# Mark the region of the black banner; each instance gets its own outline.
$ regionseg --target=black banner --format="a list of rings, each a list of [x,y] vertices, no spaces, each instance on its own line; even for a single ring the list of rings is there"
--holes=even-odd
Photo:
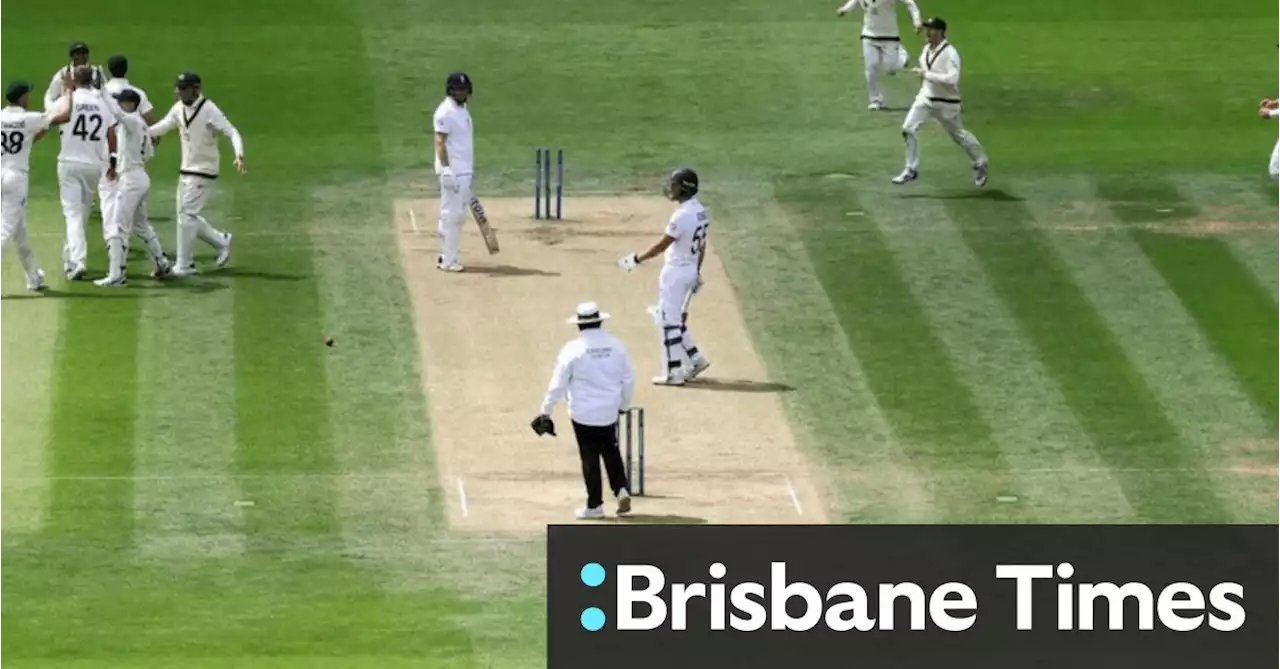
[[[861,669],[909,669],[941,666],[1102,668],[1277,667],[1280,536],[1275,526],[569,526],[548,527],[548,668],[601,667],[617,669],[857,667]]]

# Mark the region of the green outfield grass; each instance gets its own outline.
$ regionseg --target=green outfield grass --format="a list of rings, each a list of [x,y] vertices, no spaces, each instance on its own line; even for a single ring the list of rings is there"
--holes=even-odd
[[[13,257],[4,258],[3,287],[3,659],[13,667],[542,667],[545,652],[542,542],[451,534],[435,476],[413,325],[391,223],[393,197],[430,182],[430,115],[451,69],[473,75],[479,194],[527,196],[533,147],[564,146],[568,192],[655,189],[674,165],[697,167],[718,228],[713,236],[773,380],[797,388],[781,397],[803,449],[833,485],[828,516],[843,522],[1276,522],[1277,358],[1277,189],[1265,169],[1278,127],[1255,117],[1257,99],[1277,96],[1274,2],[922,0],[923,12],[945,16],[965,64],[966,123],[991,153],[993,179],[983,193],[972,188],[967,161],[935,125],[922,132],[922,181],[899,191],[887,182],[901,167],[900,112],[866,113],[855,19],[835,19],[836,4],[755,0],[684,2],[226,0],[191,16],[155,0],[133,0],[87,19],[82,6],[17,3],[4,25],[3,77],[45,85],[73,39],[89,42],[96,63],[119,51],[132,58],[131,80],[167,107],[174,75],[192,69],[246,138],[250,174],[223,176],[212,217],[237,235],[232,268],[177,285],[151,283],[136,256],[128,289],[111,293],[55,278],[50,295],[28,298]],[[53,277],[62,241],[52,139],[35,146],[29,219],[39,258]],[[178,141],[171,137],[152,166],[151,213],[171,249]],[[901,74],[885,82],[891,105],[907,105],[916,88]],[[102,246],[91,236],[91,265],[103,267]]]

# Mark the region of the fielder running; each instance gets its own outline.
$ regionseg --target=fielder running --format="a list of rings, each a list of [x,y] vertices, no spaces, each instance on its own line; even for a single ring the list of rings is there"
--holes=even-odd
[[[65,79],[70,79],[75,67],[86,66],[91,69],[91,86],[96,90],[101,90],[106,79],[101,66],[89,65],[90,50],[87,44],[83,42],[75,42],[70,45],[69,50],[70,63],[56,71],[46,91],[44,99],[44,105],[46,112],[53,110],[58,101],[62,99],[68,87],[63,84]]]
[[[67,102],[58,102],[60,112],[55,115],[56,122],[65,120],[69,127],[61,130],[61,147],[58,159],[58,171],[61,203],[66,225],[67,239],[63,254],[64,271],[68,280],[79,280],[85,277],[87,258],[86,226],[99,183],[107,166],[104,156],[115,152],[114,137],[109,132],[120,114],[120,110],[109,97],[93,87],[93,70],[86,65],[73,69],[71,86],[65,96]]]
[[[1280,117],[1280,100],[1265,99],[1261,101],[1258,112],[1259,117],[1263,119],[1274,119]],[[1280,178],[1280,140],[1278,140],[1270,157],[1269,170],[1270,177],[1274,179]]]
[[[0,164],[0,183],[2,187],[0,194],[0,254],[13,243],[24,270],[28,290],[39,291],[45,289],[45,277],[30,246],[26,225],[26,209],[29,179],[29,166],[32,144],[43,136],[49,124],[49,115],[28,111],[30,84],[23,82],[15,82],[6,87],[5,98],[9,104],[0,113],[0,146],[2,153]]]
[[[942,18],[931,18],[923,24],[926,34],[927,45],[921,55],[918,66],[911,71],[922,79],[922,87],[904,122],[902,132],[906,145],[906,164],[903,171],[891,182],[901,185],[918,179],[918,144],[917,133],[921,125],[930,117],[937,119],[956,144],[962,147],[973,161],[974,181],[977,186],[984,186],[988,178],[988,159],[978,139],[964,128],[961,119],[961,102],[959,86],[961,62],[958,52],[946,38],[947,23]]]
[[[117,99],[124,114],[110,131],[114,135],[117,152],[111,156],[104,180],[113,184],[110,206],[104,206],[104,212],[110,211],[112,215],[104,220],[104,237],[107,245],[109,262],[108,275],[96,281],[96,285],[106,287],[123,287],[126,283],[126,264],[129,236],[135,224],[145,226],[146,230],[141,236],[146,239],[156,240],[156,235],[145,216],[145,204],[151,182],[145,170],[145,163],[150,157],[152,148],[147,124],[138,111],[143,99],[137,90],[126,88],[118,94]],[[157,240],[154,249],[149,247],[148,252],[156,266],[155,276],[160,277],[170,270],[168,260],[164,257]]]
[[[227,136],[233,145],[235,169],[242,174],[247,172],[244,156],[244,145],[241,135],[215,103],[203,96],[201,79],[198,74],[186,72],[179,75],[175,87],[178,100],[162,120],[149,127],[149,137],[159,138],[175,129],[179,130],[181,141],[181,161],[177,200],[177,248],[172,275],[181,277],[198,274],[194,258],[196,238],[217,249],[216,266],[224,267],[230,258],[232,234],[214,228],[201,213],[219,176],[220,160],[217,134]]]
[[[446,82],[446,97],[435,110],[433,120],[435,135],[435,171],[439,179],[441,197],[438,230],[441,245],[436,268],[449,272],[460,272],[464,270],[460,260],[461,232],[471,195],[471,187],[473,168],[473,134],[472,121],[467,105],[472,92],[472,82],[466,73],[456,72],[449,75]]]
[[[909,54],[901,42],[897,16],[897,5],[904,5],[909,11],[913,26],[918,33],[921,28],[921,15],[914,0],[849,0],[837,10],[839,17],[856,10],[863,10],[864,18],[860,39],[862,46],[869,103],[868,109],[873,111],[885,109],[884,101],[879,86],[879,74],[882,70],[891,75],[904,68],[910,59]]]
[[[149,192],[149,178],[141,192],[141,198],[133,218],[125,223],[126,234],[123,243],[126,256],[129,249],[129,241],[127,232],[130,228],[144,243],[146,250],[154,265],[152,276],[163,277],[170,271],[170,263],[148,218],[146,197]],[[147,126],[155,123],[154,109],[145,92],[130,82],[126,77],[129,65],[127,58],[122,55],[113,55],[108,59],[107,68],[111,76],[102,89],[119,103],[122,92],[131,91],[139,98],[135,105],[135,123],[139,117]],[[117,201],[130,200],[133,196],[121,197],[119,190],[125,181],[123,177],[126,173],[122,165],[118,171],[123,176],[117,179],[102,178],[98,189],[104,225],[104,236],[108,233],[107,226],[115,217],[114,207]],[[135,156],[131,161],[135,170],[139,170],[154,155],[152,142],[148,139],[145,143],[140,164]],[[136,190],[142,179],[135,174],[130,174],[130,183]],[[119,157],[122,163],[128,154],[122,143]]]
[[[627,254],[617,262],[626,271],[660,254],[664,255],[664,264],[659,277],[659,302],[649,311],[662,331],[663,374],[654,377],[653,384],[679,386],[695,378],[711,366],[706,356],[699,351],[687,327],[689,304],[702,285],[701,268],[704,258],[710,222],[707,212],[696,196],[699,186],[698,176],[691,168],[681,168],[672,172],[664,189],[664,195],[680,204],[669,220],[663,237],[645,252]]]

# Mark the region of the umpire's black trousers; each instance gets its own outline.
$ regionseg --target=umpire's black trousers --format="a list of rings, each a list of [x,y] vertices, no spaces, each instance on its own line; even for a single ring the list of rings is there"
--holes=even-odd
[[[610,490],[616,495],[620,490],[629,488],[618,443],[617,423],[605,426],[583,425],[573,421],[573,427],[579,449],[583,476],[587,494],[587,508],[596,508],[603,505],[603,499],[600,462],[603,459],[610,486]]]

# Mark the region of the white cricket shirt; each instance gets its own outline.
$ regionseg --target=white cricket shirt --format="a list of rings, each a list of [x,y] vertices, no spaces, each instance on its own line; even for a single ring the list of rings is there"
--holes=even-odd
[[[0,110],[0,140],[2,140],[2,157],[0,157],[0,170],[24,173],[29,172],[29,163],[32,145],[37,134],[48,127],[48,117],[43,114],[29,111],[17,105],[11,105]]]
[[[897,15],[897,8],[899,4],[906,6],[911,16],[913,26],[920,27],[921,19],[919,9],[913,0],[850,0],[841,7],[841,11],[846,13],[860,8],[864,12],[863,25],[861,35],[867,38],[879,38],[897,40],[900,36]]]
[[[180,174],[212,178],[218,178],[220,167],[220,155],[218,145],[218,133],[230,139],[236,156],[244,157],[244,144],[240,134],[217,105],[201,95],[189,107],[180,101],[175,103],[166,116],[149,128],[149,136],[154,137],[162,136],[177,128],[181,138],[181,161]]]
[[[919,65],[925,72],[918,100],[926,99],[935,102],[960,103],[961,99],[959,86],[961,62],[958,52],[946,39],[935,46],[926,46],[919,59]]]
[[[569,417],[581,425],[604,426],[616,424],[620,411],[630,407],[634,391],[634,371],[625,346],[616,338],[601,328],[581,330],[579,337],[567,343],[559,352],[553,374],[540,410],[541,414],[550,415],[561,398],[567,395]]]
[[[74,69],[74,65],[68,64],[54,73],[44,98],[45,110],[49,111],[53,109],[65,92],[62,83],[62,77],[69,74]],[[91,65],[93,76],[91,83],[94,89],[102,89],[106,80],[106,75],[101,65]]]
[[[70,114],[68,120],[59,130],[61,145],[58,161],[64,163],[105,167],[108,153],[107,138],[108,130],[117,123],[117,118],[121,113],[119,107],[100,91],[92,89],[73,89],[69,96]]]
[[[116,127],[117,137],[117,174],[122,177],[127,174],[137,172],[145,172],[145,163],[150,159],[152,146],[147,124],[139,112],[135,111],[124,115]]]
[[[680,204],[669,220],[665,231],[666,235],[675,239],[664,252],[664,265],[675,267],[698,266],[705,248],[710,222],[708,214],[696,196]]]
[[[465,105],[460,105],[451,97],[447,96],[436,108],[433,118],[434,132],[446,134],[445,145],[450,167],[455,175],[471,175],[473,171],[473,133],[471,116]],[[443,168],[437,155],[435,159],[435,171],[437,175],[441,173]]]
[[[125,78],[111,78],[103,87],[104,92],[109,96],[113,98],[126,89],[135,91],[140,96],[140,101],[137,107],[138,114],[145,114],[151,112],[154,108],[147,95],[143,89],[133,85]],[[108,156],[104,154],[104,161]],[[104,144],[104,151],[107,149]],[[150,155],[147,158],[149,161]]]

